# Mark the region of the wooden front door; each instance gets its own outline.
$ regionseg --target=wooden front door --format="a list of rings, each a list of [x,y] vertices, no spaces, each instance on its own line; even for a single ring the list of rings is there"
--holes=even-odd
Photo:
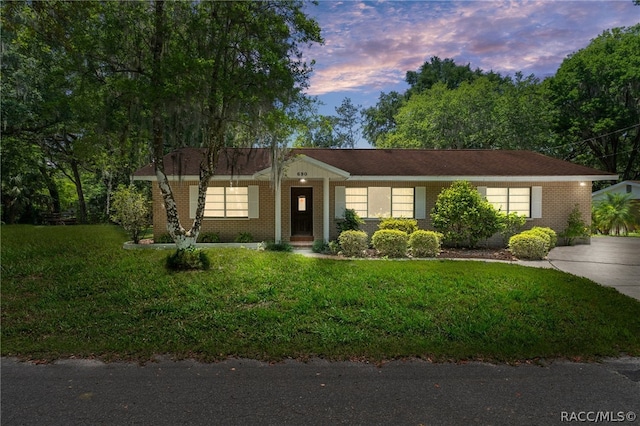
[[[291,236],[313,236],[313,192],[312,188],[302,187],[293,187],[291,190]]]

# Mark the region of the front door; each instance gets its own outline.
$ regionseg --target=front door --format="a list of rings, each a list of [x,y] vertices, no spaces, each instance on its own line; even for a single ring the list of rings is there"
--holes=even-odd
[[[292,236],[313,236],[313,211],[312,198],[313,193],[312,188],[302,187],[293,187],[291,190],[291,232]]]

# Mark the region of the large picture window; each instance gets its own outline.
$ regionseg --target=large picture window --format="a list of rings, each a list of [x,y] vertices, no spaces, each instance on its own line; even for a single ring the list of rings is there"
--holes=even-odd
[[[207,190],[205,205],[204,217],[227,218],[231,218],[248,217],[249,213],[249,199],[247,187],[209,187]]]
[[[507,213],[515,213],[526,216],[527,218],[531,218],[531,188],[492,188],[486,187],[486,197],[488,202],[492,204],[495,208]]]
[[[414,218],[414,188],[367,187],[369,188],[345,188],[345,207],[356,211],[360,217],[365,218],[396,217]]]

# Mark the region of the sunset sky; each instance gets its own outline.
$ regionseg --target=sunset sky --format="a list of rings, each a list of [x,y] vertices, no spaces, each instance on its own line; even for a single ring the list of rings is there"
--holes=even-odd
[[[569,54],[587,46],[591,40],[607,29],[640,23],[640,6],[634,6],[632,0],[594,0],[572,1],[551,0],[515,1],[482,0],[466,1],[334,1],[320,0],[317,6],[307,5],[307,13],[319,22],[325,41],[324,45],[312,47],[307,54],[316,61],[308,93],[317,97],[326,104],[320,113],[332,115],[344,97],[350,97],[354,103],[367,107],[375,105],[381,91],[405,91],[404,77],[407,71],[416,70],[432,56],[454,59],[457,64],[513,75],[517,70],[543,78],[555,74],[562,61]]]

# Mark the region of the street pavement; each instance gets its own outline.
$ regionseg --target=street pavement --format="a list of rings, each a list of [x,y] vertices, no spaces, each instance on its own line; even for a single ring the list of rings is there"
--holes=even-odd
[[[393,361],[381,366],[360,362],[331,362],[315,359],[308,362],[290,361],[275,364],[235,359],[210,364],[163,359],[141,366],[130,363],[103,363],[91,360],[61,360],[49,365],[38,365],[2,358],[2,425],[340,425],[546,425],[594,422],[605,424],[640,424],[640,358],[608,359],[601,363],[582,363],[555,361],[548,364],[498,365],[484,363],[436,364],[420,360]]]

